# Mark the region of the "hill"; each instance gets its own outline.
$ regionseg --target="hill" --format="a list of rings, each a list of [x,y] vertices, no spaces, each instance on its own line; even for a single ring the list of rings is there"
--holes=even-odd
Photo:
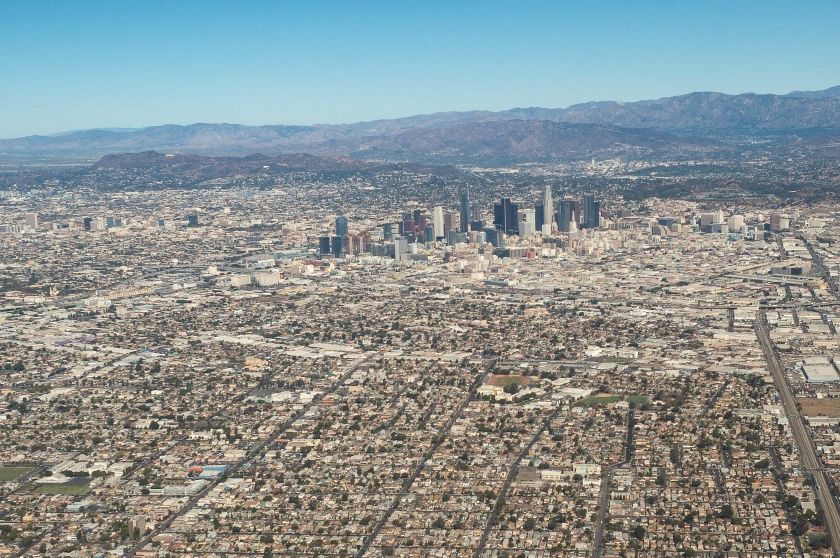
[[[50,136],[34,136],[0,141],[0,161],[56,157],[94,160],[109,153],[150,151],[187,153],[214,156],[239,156],[255,153],[310,153],[322,156],[347,156],[388,161],[414,161],[456,163],[571,159],[588,156],[635,154],[653,156],[669,154],[676,150],[717,149],[722,141],[730,145],[748,145],[761,138],[793,144],[804,134],[812,138],[824,135],[835,137],[840,129],[840,86],[820,91],[797,91],[784,95],[743,94],[735,95],[707,92],[627,103],[610,101],[582,103],[565,108],[517,108],[498,112],[484,111],[448,112],[350,124],[305,126],[216,124],[168,125],[128,130],[86,130]]]

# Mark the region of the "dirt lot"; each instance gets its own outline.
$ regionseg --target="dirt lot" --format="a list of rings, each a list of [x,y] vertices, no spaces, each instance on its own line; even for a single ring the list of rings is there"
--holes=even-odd
[[[519,375],[494,375],[489,378],[487,383],[494,386],[505,387],[511,384],[517,384],[521,386],[527,386],[530,382],[530,377]]]
[[[840,399],[828,399],[806,398],[796,398],[797,404],[801,406],[802,415],[809,416],[840,417]]]

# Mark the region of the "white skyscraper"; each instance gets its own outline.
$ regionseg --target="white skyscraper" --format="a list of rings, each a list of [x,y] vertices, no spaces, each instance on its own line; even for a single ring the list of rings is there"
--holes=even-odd
[[[551,186],[546,185],[544,190],[543,209],[543,213],[542,218],[543,228],[542,232],[545,234],[550,234],[553,230],[554,217],[553,200]]]
[[[394,246],[395,260],[399,261],[403,259],[409,252],[409,247],[408,243],[407,238],[403,237],[396,237],[394,240]]]
[[[535,227],[536,217],[534,209],[526,209],[520,212],[519,225],[519,236],[524,238],[532,235],[535,231]]]
[[[442,206],[435,206],[433,209],[433,222],[434,234],[436,238],[441,238],[445,236],[444,229],[444,214]]]
[[[36,213],[24,213],[24,219],[25,223],[32,229],[37,229],[39,225],[38,214]]]

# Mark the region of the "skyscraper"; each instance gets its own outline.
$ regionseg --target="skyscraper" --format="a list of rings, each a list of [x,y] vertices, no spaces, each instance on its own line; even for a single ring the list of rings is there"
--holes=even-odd
[[[479,231],[484,228],[484,223],[482,219],[482,212],[481,205],[477,203],[471,203],[471,221],[468,229],[475,231]]]
[[[348,232],[348,220],[346,216],[341,215],[336,218],[335,225],[336,235],[343,237],[347,236]]]
[[[333,256],[337,258],[341,257],[343,251],[344,245],[345,236],[333,236],[331,239],[331,244],[332,252]]]
[[[460,232],[469,232],[470,216],[470,207],[469,194],[466,188],[463,188],[460,193]]]
[[[518,227],[520,236],[525,237],[532,235],[536,232],[535,222],[536,220],[536,213],[534,209],[524,209],[518,213]]]
[[[433,209],[433,221],[434,233],[435,237],[440,238],[445,237],[444,228],[444,214],[442,206],[435,206]]]
[[[510,198],[502,198],[499,203],[494,204],[494,227],[501,230],[505,233],[519,235],[519,215],[518,217],[519,204],[512,202]]]
[[[426,221],[426,215],[423,210],[419,209],[415,209],[413,213],[413,218],[415,226],[414,233],[421,237],[424,235]]]
[[[32,229],[37,229],[39,225],[38,213],[24,213],[24,219],[25,223]]]
[[[444,221],[443,236],[448,239],[451,231],[458,232],[458,225],[459,221],[458,213],[452,211],[448,211],[444,217]]]
[[[594,193],[584,194],[584,219],[583,226],[587,228],[596,228],[600,226],[600,205],[598,201],[596,201]]]
[[[403,236],[411,238],[415,236],[416,227],[415,222],[413,218],[403,219],[400,232]]]
[[[327,255],[331,252],[330,238],[329,236],[320,236],[319,239],[319,255]]]
[[[569,199],[568,202],[570,204],[571,212],[572,230],[576,230],[580,228],[581,220],[581,204],[579,200],[575,199]]]
[[[424,228],[423,234],[424,238],[424,242],[429,243],[434,242],[435,238],[435,231],[434,227],[431,223],[427,223]]]
[[[558,230],[564,233],[568,233],[572,230],[573,214],[572,200],[563,200],[559,203],[559,207],[557,213],[557,220]]]
[[[546,184],[544,191],[542,207],[541,230],[542,233],[547,235],[551,234],[553,227],[554,212],[552,191],[550,186]]]
[[[408,252],[408,240],[404,237],[396,237],[394,240],[394,256],[397,261],[401,260]]]

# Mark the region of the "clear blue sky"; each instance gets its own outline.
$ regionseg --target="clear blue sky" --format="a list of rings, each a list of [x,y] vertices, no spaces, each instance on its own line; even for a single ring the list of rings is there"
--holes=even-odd
[[[840,83],[840,2],[703,0],[587,2],[535,2],[401,1],[303,0],[299,2],[182,0],[160,1],[0,0],[0,138],[96,127],[137,127],[167,123],[230,122],[249,124],[302,124],[350,122],[449,110],[502,109],[518,106],[560,107],[589,100],[636,100],[700,91],[784,93],[794,89],[819,89]]]

